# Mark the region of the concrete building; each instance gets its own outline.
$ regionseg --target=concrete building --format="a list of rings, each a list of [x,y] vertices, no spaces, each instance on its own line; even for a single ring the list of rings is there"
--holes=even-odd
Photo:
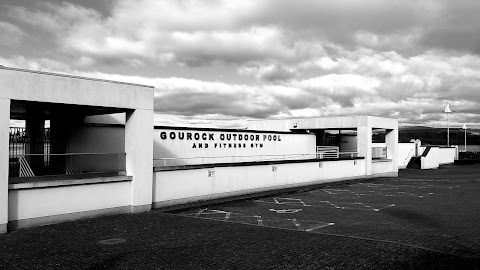
[[[153,111],[153,87],[73,76],[11,68],[0,66],[0,232],[7,232],[7,225],[11,229],[33,225],[112,212],[137,212],[151,209],[151,202]],[[77,169],[68,168],[68,164],[80,163],[76,159],[92,160],[107,158],[109,153],[98,151],[91,153],[72,153],[68,144],[70,135],[83,124],[85,116],[110,114],[113,113],[126,113],[126,121],[124,128],[124,144],[113,154],[119,154],[117,165],[124,168],[123,174],[78,178],[62,177],[38,178],[39,174],[68,174]],[[29,141],[23,154],[9,155],[9,128],[11,119],[25,120],[26,132],[22,138],[28,137]],[[9,182],[9,168],[15,168],[14,163],[25,169],[21,173],[28,177]],[[45,120],[50,120],[49,136],[51,141],[47,150],[42,139],[44,134]],[[30,166],[20,166],[26,163]]]
[[[286,189],[352,179],[375,177],[396,177],[398,173],[398,120],[368,116],[251,121],[246,129],[221,129],[153,126],[153,87],[148,86],[26,70],[0,67],[0,232],[26,227],[111,213],[147,211],[153,208],[176,208],[188,205]],[[11,119],[25,120],[25,128],[17,129],[9,127]],[[372,142],[372,135],[381,129],[384,135],[382,142]],[[45,120],[51,124],[46,129]]]
[[[327,145],[326,135],[329,130],[338,130],[338,133],[350,131],[355,133],[355,139],[348,142],[344,139],[336,143],[338,147],[342,146],[342,142],[344,142],[344,147],[348,147],[351,152],[351,145],[354,145],[354,150],[360,156],[365,158],[365,175],[371,175],[398,176],[397,154],[398,150],[398,120],[393,119],[369,116],[349,116],[347,117],[330,117],[281,120],[271,120],[249,121],[247,129],[289,131],[293,132],[306,131],[316,135],[316,145],[319,146]],[[372,131],[381,129],[385,131],[384,143],[372,143]],[[386,154],[379,154],[379,150]],[[377,157],[383,157],[378,160]]]

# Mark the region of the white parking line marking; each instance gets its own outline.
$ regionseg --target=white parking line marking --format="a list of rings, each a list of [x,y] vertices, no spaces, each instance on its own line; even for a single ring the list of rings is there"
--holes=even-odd
[[[297,228],[297,229],[301,231],[305,231],[297,221],[296,219],[290,219],[294,224]]]
[[[334,225],[335,223],[330,222],[310,221],[293,219],[273,218],[268,218],[265,220],[259,215],[246,215],[241,213],[231,212],[220,210],[216,210],[204,208],[197,211],[193,213],[184,213],[180,215],[189,216],[195,218],[206,219],[220,221],[225,222],[225,221],[249,225],[278,228],[287,229],[291,226],[292,222],[294,224],[296,229],[300,231],[311,232],[325,227]],[[214,214],[225,214],[225,216],[219,216]]]
[[[310,232],[317,229],[323,228],[325,227],[334,225],[336,223],[327,223],[322,225],[321,225],[313,227],[314,228],[310,228],[305,230],[306,232]]]
[[[304,202],[300,199],[294,198],[280,198],[274,197],[273,199],[275,203],[280,204],[295,204],[299,203],[303,205],[304,206],[310,206]],[[284,200],[287,202],[280,202]]]
[[[269,209],[269,211],[275,212],[281,214],[287,214],[296,213],[302,211],[302,209],[277,209],[279,210],[275,209]]]
[[[257,218],[257,222],[258,226],[263,226],[263,221],[261,216],[254,216]]]
[[[346,209],[351,210],[360,210],[375,211],[379,211],[391,207],[395,206],[395,204],[385,205],[379,205],[376,207],[381,206],[377,208],[372,205],[359,202],[349,203],[351,202],[342,202],[343,206],[339,205],[339,203],[328,200],[316,201],[319,203],[326,204],[329,206],[324,206],[316,204],[307,204],[299,199],[295,199],[302,202],[304,206],[313,207],[326,207],[330,206],[337,209],[346,210]],[[280,202],[278,198],[272,198],[273,201],[259,200],[253,200],[253,202],[265,203],[274,204],[295,204],[288,202]],[[281,209],[277,210],[273,209],[268,209],[271,211],[275,211],[279,213],[292,213],[297,212],[302,210],[294,211],[296,209]],[[356,206],[363,206],[361,207],[354,207]],[[292,200],[295,200],[293,199],[289,198]]]
[[[202,209],[201,209],[197,212],[199,213],[196,213],[195,217],[198,217],[206,210],[208,209],[206,208]]]

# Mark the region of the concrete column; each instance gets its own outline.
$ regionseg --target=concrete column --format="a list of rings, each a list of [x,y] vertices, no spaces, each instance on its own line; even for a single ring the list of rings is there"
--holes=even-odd
[[[77,120],[74,114],[63,106],[56,103],[52,110],[52,114],[50,118],[50,154],[63,154],[67,152],[67,148],[70,130],[71,125]],[[62,155],[54,155],[50,157],[50,161],[49,174],[66,174],[66,165],[68,161],[69,157]]]
[[[125,135],[126,167],[126,172],[128,176],[133,176],[133,180],[131,184],[131,212],[138,212],[151,210],[152,201],[153,161],[153,110],[144,110],[138,109],[133,111],[127,112],[126,116]]]
[[[392,160],[392,166],[393,166],[392,170],[394,175],[392,176],[398,176],[398,163],[397,159],[398,159],[397,155],[398,151],[398,129],[389,129],[391,130],[386,130],[385,141],[387,149],[387,158]]]
[[[357,148],[358,156],[360,157],[364,157],[365,159],[365,174],[367,175],[371,175],[372,159],[372,127],[367,124],[367,126],[358,126],[357,129]]]
[[[9,138],[10,116],[10,99],[4,99],[0,98],[0,233],[7,233],[8,213],[8,191],[9,157]]]
[[[25,126],[28,133],[29,141],[30,141],[25,150],[25,154],[44,154],[44,143],[43,137],[45,120],[42,114],[42,108],[36,103],[29,103],[27,107]],[[27,159],[31,168],[35,175],[42,175],[44,172],[44,156],[29,156]]]

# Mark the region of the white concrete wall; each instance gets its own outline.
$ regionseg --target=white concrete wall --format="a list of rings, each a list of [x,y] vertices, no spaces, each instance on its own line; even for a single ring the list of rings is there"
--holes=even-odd
[[[131,182],[125,181],[123,182],[117,182],[83,185],[64,186],[47,188],[19,189],[11,190],[8,195],[8,200],[9,204],[8,211],[8,221],[15,221],[45,217],[83,212],[88,211],[100,210],[125,206],[130,206],[130,186]]]
[[[437,159],[438,157],[438,162],[440,165],[445,164],[450,164],[454,163],[456,154],[456,148],[454,147],[446,148],[440,147],[438,150]]]
[[[179,165],[209,163],[222,163],[256,161],[261,155],[263,160],[275,158],[282,159],[282,157],[268,157],[274,155],[311,154],[310,158],[313,158],[316,151],[316,146],[315,135],[311,134],[262,133],[258,133],[245,131],[186,130],[164,129],[155,128],[153,137],[154,143],[154,166],[162,165],[163,161],[157,160],[164,158],[190,158],[176,161],[167,161],[167,165]],[[179,140],[179,133],[183,134],[184,138]],[[169,134],[174,134],[175,138],[173,139]],[[195,134],[198,134],[198,139],[195,139]],[[191,139],[187,138],[190,133]],[[245,141],[245,136],[249,137]],[[208,157],[203,159],[198,157]]]
[[[4,233],[7,231],[8,215],[8,191],[9,157],[9,135],[10,113],[10,100],[6,99],[0,98],[0,233]],[[0,93],[1,91],[1,85],[0,87]]]
[[[154,172],[153,202],[157,207],[161,207],[204,200],[220,198],[291,187],[304,186],[311,184],[337,181],[343,179],[365,177],[365,160],[345,160],[341,161],[335,161],[321,162],[321,168],[318,162],[292,163],[269,165],[222,167],[212,168],[216,171],[214,177],[208,177],[208,172],[211,168],[187,170],[163,171]],[[271,168],[276,165],[276,172]]]
[[[372,146],[372,129],[377,128],[386,129],[387,131],[385,142],[386,147],[388,148],[387,152],[388,158],[393,160],[392,173],[395,174],[398,172],[397,156],[398,134],[398,120],[396,119],[368,116],[345,116],[343,117],[333,117],[311,118],[298,119],[276,120],[252,121],[248,121],[248,129],[253,130],[277,130],[281,131],[290,130],[314,130],[337,129],[356,129],[357,133],[357,148],[358,156],[366,158],[365,166],[367,176],[371,174]]]
[[[361,126],[357,128],[357,148],[358,156],[360,157],[364,157],[366,162],[364,163],[365,165],[366,174],[369,175],[371,174],[372,158],[372,128],[368,126]]]
[[[406,167],[413,156],[414,156],[415,152],[415,143],[398,143],[398,157],[397,159],[399,168],[402,169],[406,168]]]
[[[397,178],[398,174],[398,142],[399,138],[398,131],[398,121],[399,120],[395,119],[394,120],[390,119],[390,124],[394,123],[395,128],[391,129],[386,129],[385,139],[385,143],[387,148],[387,158],[391,160],[392,160],[390,173]]]
[[[354,129],[360,126],[365,126],[369,125],[376,128],[398,129],[398,121],[394,119],[370,116],[344,116],[340,117],[332,117],[310,118],[300,118],[276,120],[252,120],[247,122],[247,129],[252,130],[264,130],[287,131],[294,130],[317,129],[328,129],[349,128]]]
[[[147,211],[151,209],[152,199],[153,159],[153,110],[137,110],[128,112],[126,116],[125,135],[126,169],[126,174],[134,177],[131,186],[131,200],[132,212]]]
[[[147,210],[151,209],[153,153],[152,139],[153,129],[153,87],[127,83],[108,81],[82,77],[25,70],[5,67],[0,67],[0,135],[0,233],[4,232],[4,226],[7,220],[31,218],[35,215],[52,215],[69,213],[69,211],[88,211],[111,207],[124,206],[131,206],[131,212]],[[89,185],[67,188],[48,188],[25,190],[8,190],[8,133],[10,105],[10,100],[19,100],[63,104],[94,106],[123,109],[126,113],[125,120],[124,145],[117,148],[122,139],[115,137],[113,142],[106,134],[76,134],[80,136],[92,136],[88,138],[73,137],[80,145],[71,144],[69,151],[74,152],[97,152],[104,150],[126,153],[126,174],[133,177],[132,182],[127,184],[111,184],[112,189],[94,190],[88,189],[99,185]],[[72,198],[71,203],[65,199]],[[10,218],[6,213],[12,214]],[[119,185],[123,187],[114,188]]]
[[[394,162],[391,160],[386,161],[382,160],[380,161],[374,161],[372,162],[371,171],[372,175],[378,175],[393,176],[397,176],[398,172],[394,172]]]
[[[429,152],[428,153],[425,157],[423,155],[421,158],[421,169],[435,169],[439,167],[439,161],[438,156],[439,148],[437,147],[431,147]]]
[[[153,88],[146,86],[116,82],[104,81],[81,77],[40,72],[0,67],[0,98],[55,103],[75,104],[97,106],[120,108],[139,109],[153,110]]]
[[[120,153],[125,152],[125,131],[124,127],[106,126],[84,126],[71,131],[67,151],[70,153]]]
[[[372,143],[372,145],[370,146],[375,147],[386,147],[386,143]]]
[[[70,168],[76,170],[80,170],[84,172],[119,171],[125,171],[125,127],[109,126],[82,126],[72,130],[69,136],[67,151],[69,153],[96,153],[99,155],[77,155],[69,157],[68,162]]]
[[[126,118],[126,114],[124,113],[114,113],[116,114],[99,115],[89,116],[85,117],[84,121],[85,123],[100,124],[116,124],[125,125]]]

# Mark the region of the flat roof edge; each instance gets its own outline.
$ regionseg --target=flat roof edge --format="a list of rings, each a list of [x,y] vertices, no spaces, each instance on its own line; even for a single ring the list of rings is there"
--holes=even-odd
[[[133,86],[152,88],[156,88],[154,86],[139,84],[125,82],[110,80],[93,78],[80,76],[66,74],[54,73],[52,72],[38,71],[26,69],[8,67],[1,65],[0,64],[0,69],[16,71],[32,73],[46,75],[62,77],[78,79],[89,80],[94,81],[111,83],[128,85]]]
[[[365,117],[363,118],[369,117],[373,117],[377,118],[386,119],[398,120],[398,118],[384,117],[380,116],[368,115],[360,114],[362,115],[353,115],[333,116],[322,116],[302,117],[291,117],[279,119],[247,119],[247,123],[249,121],[253,122],[258,121],[276,121],[295,120],[308,120],[317,119],[336,118],[354,118]]]

